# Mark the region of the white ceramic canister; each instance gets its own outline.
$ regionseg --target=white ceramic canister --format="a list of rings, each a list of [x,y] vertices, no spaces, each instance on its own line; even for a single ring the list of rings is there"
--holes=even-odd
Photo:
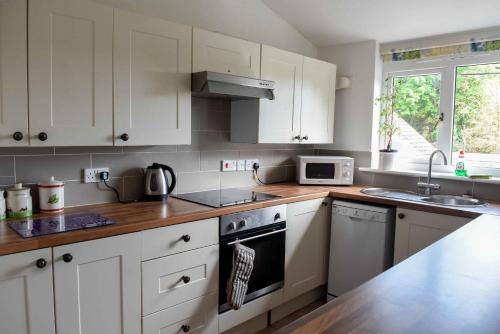
[[[17,183],[12,187],[7,189],[6,212],[7,218],[23,218],[32,216],[32,199],[30,193],[30,189],[23,187],[21,183]]]
[[[51,213],[56,212],[60,212],[64,210],[64,183],[61,181],[56,181],[53,176],[52,176],[48,182],[44,182],[38,183],[39,197],[40,210],[43,212],[49,212]]]
[[[6,210],[4,194],[4,190],[1,190],[0,188],[0,221],[2,221],[6,219]]]

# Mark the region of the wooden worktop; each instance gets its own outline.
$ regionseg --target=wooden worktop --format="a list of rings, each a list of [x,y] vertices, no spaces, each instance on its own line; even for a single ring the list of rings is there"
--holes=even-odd
[[[281,334],[287,333],[300,334],[329,333],[493,333],[500,332],[500,253],[500,216],[483,215],[470,223],[357,288],[314,311],[277,332]]]
[[[0,255],[72,243],[106,237],[203,219],[216,217],[231,213],[282,204],[330,196],[341,199],[348,199],[390,205],[396,205],[412,209],[474,218],[485,213],[500,215],[500,205],[492,204],[484,208],[457,208],[443,207],[425,204],[373,197],[360,193],[361,186],[340,187],[326,186],[301,186],[294,183],[285,183],[281,184],[260,186],[254,190],[281,196],[280,198],[262,202],[252,203],[222,208],[213,208],[169,197],[168,203],[152,202],[139,202],[127,204],[114,203],[84,206],[66,209],[65,213],[95,212],[115,221],[114,225],[70,232],[30,238],[22,238],[7,226],[7,222],[0,222]],[[40,213],[37,217],[44,217]]]

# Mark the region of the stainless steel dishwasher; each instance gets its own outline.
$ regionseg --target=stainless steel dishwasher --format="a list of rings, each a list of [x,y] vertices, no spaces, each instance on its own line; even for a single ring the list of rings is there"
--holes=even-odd
[[[329,297],[336,297],[358,286],[392,266],[393,258],[395,215],[395,208],[370,205],[344,201],[333,201],[332,216],[329,271],[328,290]]]

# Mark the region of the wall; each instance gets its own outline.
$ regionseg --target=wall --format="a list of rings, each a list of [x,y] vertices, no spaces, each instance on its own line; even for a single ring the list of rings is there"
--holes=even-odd
[[[95,0],[95,1],[108,4],[152,16],[160,17],[175,22],[193,26],[245,39],[259,43],[263,43],[316,58],[317,48],[294,28],[259,0],[246,1],[224,0],[141,0]]]
[[[295,179],[295,158],[297,154],[314,154],[313,145],[272,145],[234,144],[229,141],[230,107],[228,101],[193,98],[192,111],[192,144],[175,146],[131,147],[74,147],[20,148],[0,148],[0,188],[18,182],[30,184],[34,188],[31,192],[34,199],[34,205],[38,204],[34,183],[48,180],[50,176],[54,176],[59,180],[65,181],[65,192],[66,206],[73,206],[97,203],[111,202],[116,200],[113,193],[101,185],[81,183],[82,169],[90,167],[110,167],[111,182],[127,200],[140,198],[143,187],[142,169],[154,162],[170,165],[175,171],[178,179],[178,184],[174,192],[179,193],[224,188],[253,186],[257,184],[251,172],[220,172],[220,159],[258,158],[260,162],[259,176],[265,183]]]
[[[374,112],[374,99],[379,94],[381,75],[381,62],[377,41],[367,41],[367,42],[339,45],[318,49],[318,58],[337,64],[338,76],[350,76],[352,81],[352,88],[337,91],[336,100],[334,138],[334,145],[323,145],[318,148],[329,149],[371,152],[373,145],[378,146],[378,137],[372,128],[374,116],[379,114]]]

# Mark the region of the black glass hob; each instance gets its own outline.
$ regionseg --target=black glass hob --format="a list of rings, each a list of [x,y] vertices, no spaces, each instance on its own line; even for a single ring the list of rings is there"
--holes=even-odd
[[[262,193],[244,189],[236,189],[232,188],[230,189],[226,189],[206,191],[197,192],[174,195],[172,197],[216,208],[248,203],[268,200],[277,198],[281,196]]]

